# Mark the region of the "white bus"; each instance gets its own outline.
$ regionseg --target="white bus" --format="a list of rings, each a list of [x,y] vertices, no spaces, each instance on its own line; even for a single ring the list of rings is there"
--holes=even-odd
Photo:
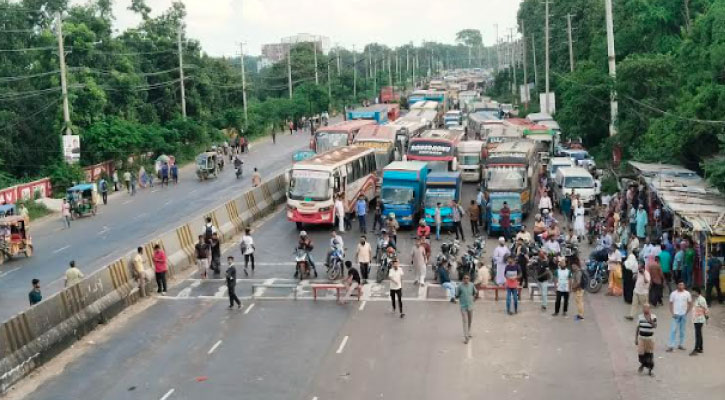
[[[317,155],[309,159],[295,163],[289,173],[289,184],[287,192],[287,219],[296,223],[297,229],[302,229],[304,224],[327,224],[332,225],[334,221],[334,198],[339,194],[344,194],[344,204],[346,212],[350,212],[354,209],[356,201],[361,194],[369,200],[374,197],[377,180],[375,172],[376,168],[375,149],[355,146],[349,146],[328,151]]]

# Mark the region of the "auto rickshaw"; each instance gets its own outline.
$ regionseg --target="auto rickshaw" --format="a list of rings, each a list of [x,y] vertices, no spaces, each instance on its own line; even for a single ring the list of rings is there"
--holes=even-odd
[[[26,257],[31,257],[33,249],[31,237],[29,231],[29,218],[21,216],[9,216],[0,218],[0,265],[5,261],[23,252]]]
[[[71,218],[73,219],[82,217],[90,214],[95,215],[97,211],[98,197],[97,187],[95,183],[85,183],[76,185],[68,189],[66,198],[70,206]]]
[[[8,216],[16,215],[16,209],[14,204],[3,204],[5,205],[0,205],[0,218]]]
[[[217,178],[219,170],[218,162],[217,158],[222,157],[214,151],[202,153],[197,156],[196,161],[197,169],[196,173],[200,180],[204,180],[212,177]]]

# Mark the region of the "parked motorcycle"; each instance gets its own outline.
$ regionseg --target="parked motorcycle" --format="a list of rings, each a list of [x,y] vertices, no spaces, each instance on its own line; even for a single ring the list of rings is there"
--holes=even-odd
[[[435,267],[437,268],[442,266],[446,267],[449,273],[453,269],[457,269],[458,262],[457,262],[456,258],[459,251],[460,245],[458,240],[454,240],[453,242],[445,242],[441,244],[440,253],[436,256],[436,260]]]
[[[475,282],[479,263],[479,259],[475,256],[475,252],[473,248],[469,248],[465,254],[461,258],[461,262],[457,268],[458,279],[462,281],[464,275],[469,275],[471,280],[471,281]]]

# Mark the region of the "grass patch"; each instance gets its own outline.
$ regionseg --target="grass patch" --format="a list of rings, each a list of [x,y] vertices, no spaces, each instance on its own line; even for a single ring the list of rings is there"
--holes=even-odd
[[[31,199],[32,200],[26,200],[17,202],[16,206],[19,210],[20,205],[23,204],[28,210],[31,221],[45,216],[53,212],[47,208],[45,204],[36,201]]]

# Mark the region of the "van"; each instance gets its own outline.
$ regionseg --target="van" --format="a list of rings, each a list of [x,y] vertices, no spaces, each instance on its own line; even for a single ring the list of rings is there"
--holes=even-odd
[[[585,209],[589,209],[595,203],[595,190],[594,179],[587,169],[580,167],[561,167],[557,169],[554,181],[554,201],[558,202],[567,194],[575,193],[579,195],[580,199],[584,204]]]
[[[557,170],[562,167],[576,167],[575,162],[569,157],[553,157],[549,159],[547,166],[548,177],[549,181],[553,182],[555,178]]]

